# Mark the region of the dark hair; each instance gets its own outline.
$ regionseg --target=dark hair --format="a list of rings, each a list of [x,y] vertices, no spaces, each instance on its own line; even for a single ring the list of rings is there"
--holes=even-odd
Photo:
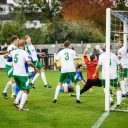
[[[83,67],[82,64],[78,64],[80,65],[77,65],[77,69],[80,69],[78,68]]]
[[[90,60],[93,61],[93,59],[94,59],[96,55],[94,54],[93,53],[90,57]]]
[[[64,46],[66,49],[69,45],[70,47],[71,41],[68,40],[64,42]]]
[[[15,35],[13,36],[12,37],[12,41],[13,43],[16,39],[17,41],[17,37],[18,39],[19,37]]]

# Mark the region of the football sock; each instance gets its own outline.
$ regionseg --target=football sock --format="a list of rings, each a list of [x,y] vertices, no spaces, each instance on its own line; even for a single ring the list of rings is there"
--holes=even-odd
[[[44,83],[44,85],[47,85],[48,84],[46,80],[45,73],[43,72],[41,72],[41,77]]]
[[[24,91],[19,91],[15,100],[14,103],[18,104],[21,99],[23,92]]]
[[[7,93],[8,89],[10,88],[13,83],[10,81],[6,84],[4,91],[3,92],[3,93]]]
[[[24,93],[23,92],[20,103],[19,108],[23,108],[28,96],[28,94]]]
[[[116,92],[117,98],[117,105],[120,105],[122,96],[121,95],[121,90],[117,90],[117,94]]]
[[[125,81],[123,80],[120,81],[122,93],[124,96],[126,93],[126,88]]]
[[[77,100],[80,100],[80,86],[78,85],[76,85],[76,96]]]
[[[59,84],[56,88],[54,100],[55,98],[57,101],[58,95],[60,91],[61,86]]]
[[[33,85],[35,81],[39,76],[41,74],[37,73],[36,74],[32,80],[31,82]]]
[[[13,83],[12,86],[12,96],[15,95],[16,95],[16,83]]]

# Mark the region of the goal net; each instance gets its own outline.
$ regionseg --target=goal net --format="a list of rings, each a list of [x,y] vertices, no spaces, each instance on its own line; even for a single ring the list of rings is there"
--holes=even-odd
[[[117,73],[119,85],[118,87],[115,87],[115,83],[111,82],[110,73],[110,51],[118,56],[119,52],[118,53],[119,47],[119,43],[122,42],[123,42],[124,53],[126,58],[122,60],[125,61],[125,66],[126,64],[128,69],[128,63],[127,65],[128,60],[127,55],[128,44],[127,46],[128,40],[128,11],[123,11],[113,10],[109,8],[107,8],[106,13],[106,55],[107,53],[106,61],[106,65],[107,71],[106,69],[105,87],[105,91],[106,89],[105,96],[105,111],[109,111],[113,110],[120,111],[124,111],[128,112],[128,100],[127,93],[128,95],[128,90],[127,83],[128,85],[127,77],[128,73],[127,75],[128,70],[126,69],[126,72],[118,70],[117,69]],[[118,92],[117,90],[121,90],[121,104],[119,105],[116,103],[119,101],[117,101],[119,97]],[[125,73],[126,76],[123,76],[119,75]],[[122,61],[120,57],[120,62]],[[111,50],[110,50],[110,46],[111,46]],[[124,67],[126,68],[126,66]]]

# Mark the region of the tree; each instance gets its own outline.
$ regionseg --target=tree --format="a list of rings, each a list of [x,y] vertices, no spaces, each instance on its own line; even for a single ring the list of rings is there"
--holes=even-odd
[[[74,21],[74,20],[77,21],[87,21],[87,20],[91,23],[93,23],[98,27],[102,28],[103,31],[105,27],[105,11],[107,7],[112,7],[112,2],[109,0],[101,0],[103,1],[99,0],[72,0],[66,1],[68,0],[62,0],[62,13],[65,19],[67,20]]]
[[[26,15],[26,19],[31,20],[35,19],[42,20],[43,18],[43,22],[45,20],[46,22],[46,20],[50,22],[51,22],[55,19],[58,18],[56,19],[62,18],[61,13],[60,2],[56,1],[57,0],[52,0],[52,2],[50,3],[46,1],[48,0],[15,0],[15,2],[16,2],[18,6],[11,7],[13,8],[11,10],[16,13],[19,12],[20,12]]]
[[[115,0],[115,5],[116,5],[115,9],[120,10],[128,10],[128,4],[127,6],[128,2],[127,4],[128,1],[126,0]]]

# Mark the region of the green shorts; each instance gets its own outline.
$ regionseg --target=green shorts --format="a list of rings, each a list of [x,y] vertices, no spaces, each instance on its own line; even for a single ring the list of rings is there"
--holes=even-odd
[[[33,61],[33,63],[36,67],[36,68],[40,70],[43,66],[42,65],[39,61]]]
[[[70,72],[68,73],[61,73],[60,76],[59,82],[64,83],[68,83],[68,79],[72,80],[70,81],[75,83],[79,82],[78,76],[76,72]]]
[[[9,78],[12,78],[13,76],[13,67],[8,65],[6,65],[5,68],[5,70]]]
[[[119,71],[119,77],[122,78],[127,78],[128,74],[128,69],[126,68],[124,68],[123,71]]]
[[[28,76],[20,76],[14,75],[14,79],[16,83],[20,89],[21,90],[28,90],[32,88],[32,85],[30,84]]]
[[[120,87],[120,82],[119,84],[118,79],[110,79],[110,86],[118,88]],[[102,84],[105,88],[105,80],[104,79],[100,80],[102,81]]]

